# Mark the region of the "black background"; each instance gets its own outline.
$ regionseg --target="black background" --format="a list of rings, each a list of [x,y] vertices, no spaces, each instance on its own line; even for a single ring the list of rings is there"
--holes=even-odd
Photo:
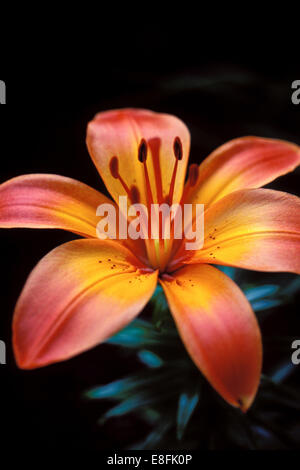
[[[67,31],[62,41],[57,41],[54,23],[47,41],[42,40],[39,32],[29,37],[29,28],[14,41],[1,63],[0,78],[7,84],[7,105],[0,108],[1,128],[1,163],[0,182],[24,173],[55,173],[78,179],[104,192],[104,188],[85,147],[85,131],[87,123],[97,111],[121,107],[142,107],[174,114],[183,119],[190,128],[192,136],[191,162],[199,162],[212,150],[229,139],[249,134],[290,140],[300,144],[300,107],[291,103],[291,82],[300,78],[300,66],[294,37],[283,43],[275,32],[254,43],[254,27],[247,43],[239,33],[228,46],[223,46],[224,36],[214,31],[207,37],[199,36],[196,29],[191,36],[184,32],[178,18],[169,33],[162,24],[138,22],[133,30],[112,25],[109,33],[90,37],[79,30],[71,37]],[[117,433],[114,426],[97,427],[96,421],[108,405],[83,401],[82,392],[99,383],[105,383],[136,368],[138,364],[130,357],[122,358],[114,348],[102,345],[67,362],[32,371],[19,371],[15,364],[11,347],[11,322],[14,305],[28,274],[42,256],[58,245],[74,238],[72,234],[54,230],[17,230],[1,230],[1,297],[0,338],[7,343],[7,365],[0,365],[1,393],[1,416],[6,418],[4,427],[6,446],[44,449],[91,450],[118,448],[139,437],[143,429],[135,418],[125,418],[119,423]],[[299,172],[281,178],[272,187],[299,194]],[[283,331],[300,336],[299,324],[289,325],[283,316],[268,327],[279,334]]]

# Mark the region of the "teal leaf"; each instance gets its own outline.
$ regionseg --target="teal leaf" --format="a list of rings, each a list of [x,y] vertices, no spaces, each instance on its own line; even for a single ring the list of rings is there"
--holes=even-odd
[[[268,284],[250,288],[244,290],[244,292],[247,298],[250,302],[267,297],[271,296],[278,292],[279,287],[278,285]]]
[[[110,418],[124,415],[134,411],[142,407],[149,405],[155,401],[154,397],[150,395],[146,392],[141,392],[141,393],[133,395],[125,400],[122,401],[115,406],[109,409],[99,420],[99,424],[103,424],[106,420]]]
[[[130,377],[114,381],[110,383],[96,387],[86,392],[87,398],[94,399],[122,399],[127,397],[131,393],[135,391],[144,387],[147,388],[154,384],[161,379],[161,377],[151,376],[146,377],[142,376],[133,375]]]
[[[136,411],[144,414],[145,407],[152,406],[170,399],[170,397],[176,393],[176,387],[171,392],[169,388],[162,390],[157,387],[154,389],[149,387],[135,393],[131,393],[129,397],[121,401],[115,406],[109,409],[102,417],[99,421],[100,424],[103,424],[106,420],[110,418],[124,415]]]
[[[107,343],[130,348],[136,348],[154,345],[158,345],[162,339],[157,332],[153,328],[151,324],[142,320],[135,320],[129,325],[108,340]]]
[[[261,299],[263,300],[259,300],[252,302],[251,302],[253,310],[257,312],[269,309],[277,306],[283,303],[282,302],[282,301],[278,299],[270,300],[272,299]]]
[[[137,443],[128,449],[129,450],[138,450],[153,449],[157,448],[160,443],[162,439],[170,428],[172,423],[171,421],[164,421],[158,425],[153,431],[149,433],[147,437],[142,441],[138,443]]]
[[[272,381],[278,384],[283,382],[285,380],[296,370],[296,366],[294,365],[290,359],[286,362],[282,364],[274,370],[271,376]]]
[[[229,266],[226,266],[218,265],[218,269],[219,269],[225,274],[233,280],[235,279],[237,269]]]
[[[167,301],[163,290],[161,286],[158,286],[155,291],[153,295],[151,300],[152,308],[152,322],[157,331],[166,333],[171,334],[175,333],[174,323],[170,313]]]
[[[138,352],[138,356],[141,362],[148,366],[150,368],[158,368],[162,366],[163,364],[163,360],[156,354],[148,350],[142,350]]]
[[[185,392],[181,393],[179,400],[177,414],[177,440],[181,440],[187,425],[194,411],[199,400],[199,393],[198,391],[192,394]]]
[[[154,391],[162,395],[166,392],[170,394],[175,392],[169,390],[169,382],[171,379],[174,384],[178,384],[180,382],[180,378],[177,373],[177,369],[169,368],[166,370],[164,367],[162,370],[158,369],[156,373],[148,371],[117,380],[107,384],[98,386],[89,390],[85,394],[86,397],[92,399],[112,399],[117,400],[122,399],[126,399],[138,391],[144,390],[151,394]]]
[[[283,288],[282,293],[285,296],[290,300],[291,298],[292,297],[299,292],[300,288],[300,277],[298,276],[290,282],[289,281],[288,285]]]

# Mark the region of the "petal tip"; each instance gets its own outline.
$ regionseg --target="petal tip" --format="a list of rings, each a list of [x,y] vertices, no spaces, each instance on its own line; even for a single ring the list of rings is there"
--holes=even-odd
[[[255,397],[251,397],[250,400],[248,397],[247,399],[243,398],[238,398],[237,401],[238,406],[240,410],[244,413],[245,413],[248,411],[252,404]]]

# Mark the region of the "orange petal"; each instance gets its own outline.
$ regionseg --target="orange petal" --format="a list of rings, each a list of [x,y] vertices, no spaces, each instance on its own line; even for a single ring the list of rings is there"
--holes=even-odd
[[[234,282],[224,274],[212,266],[206,265],[195,265],[184,267],[173,273],[173,280],[162,280],[161,282],[180,335],[192,359],[210,383],[227,402],[246,411],[253,401],[259,384],[262,360],[262,348],[260,331],[254,314],[249,303],[242,292]]]
[[[140,195],[140,202],[146,203],[146,194],[144,166],[138,159],[138,149],[142,139],[146,140],[148,149],[147,166],[153,198],[154,202],[161,202],[161,198],[168,195],[174,167],[176,161],[173,148],[175,138],[179,137],[182,143],[183,157],[178,163],[173,199],[174,203],[179,201],[182,193],[190,143],[190,137],[188,129],[182,121],[173,116],[140,109],[123,109],[98,113],[88,126],[87,135],[87,143],[90,154],[110,194],[118,202],[118,196],[127,194],[119,180],[113,177],[110,170],[110,162],[113,157],[117,157],[119,162],[119,173],[130,190],[133,185],[138,188]]]
[[[17,303],[13,323],[13,340],[15,356],[20,368],[31,369],[67,359],[88,349],[103,341],[125,326],[141,311],[152,295],[157,281],[157,273],[146,269],[129,250],[114,241],[86,240],[71,241],[55,249],[43,258],[31,273]]]
[[[236,190],[251,188],[258,188],[291,171],[300,164],[300,147],[291,143],[279,140],[255,137],[243,137],[231,141],[218,148],[211,154],[207,157],[199,167],[199,174],[197,182],[189,197],[189,202],[208,204],[215,202],[226,195]]]
[[[205,236],[204,246],[202,250],[190,252],[191,259],[187,262],[197,263],[202,262],[208,262],[222,264],[263,271],[282,271],[300,273],[300,198],[283,192],[265,189],[238,190],[212,205],[206,212],[204,224]]]
[[[100,204],[112,202],[105,196],[88,186],[78,181],[63,176],[44,174],[34,174],[16,177],[0,185],[0,228],[22,227],[33,228],[57,228],[71,231],[86,237],[96,237],[96,227],[101,218],[96,216],[96,209]]]

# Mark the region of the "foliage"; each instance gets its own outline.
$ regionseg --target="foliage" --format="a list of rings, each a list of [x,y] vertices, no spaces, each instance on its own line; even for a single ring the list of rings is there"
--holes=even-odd
[[[135,412],[146,422],[150,430],[141,440],[131,445],[129,449],[228,449],[232,448],[249,449],[280,449],[300,447],[300,394],[284,383],[296,370],[289,356],[275,364],[268,377],[263,374],[258,395],[253,406],[246,414],[226,404],[210,386],[188,356],[182,344],[169,311],[162,289],[158,287],[152,299],[152,321],[141,319],[136,320],[108,341],[111,345],[132,350],[144,367],[136,373],[104,385],[97,386],[86,393],[87,397],[94,400],[109,400],[115,402],[100,419],[98,423],[103,424],[109,419],[117,419]],[[280,283],[251,282],[251,273],[227,267],[222,269],[240,285],[257,315],[260,323],[275,312],[277,308],[289,304],[300,289],[299,278],[280,279]],[[293,337],[270,338],[265,347],[279,349],[282,345],[289,350]]]

